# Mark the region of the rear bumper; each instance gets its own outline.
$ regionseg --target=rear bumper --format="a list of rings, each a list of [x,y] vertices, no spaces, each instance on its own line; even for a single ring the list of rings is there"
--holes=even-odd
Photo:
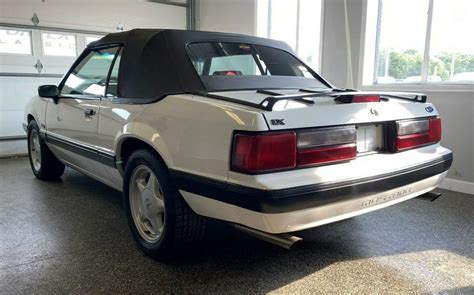
[[[266,190],[247,187],[235,184],[231,184],[176,171],[170,172],[178,188],[188,203],[195,212],[202,215],[238,223],[267,232],[277,233],[294,231],[312,227],[350,217],[385,207],[418,196],[435,188],[441,183],[452,163],[453,159],[452,153],[448,153],[416,166],[379,175],[336,182],[328,182],[291,188],[275,190]]]

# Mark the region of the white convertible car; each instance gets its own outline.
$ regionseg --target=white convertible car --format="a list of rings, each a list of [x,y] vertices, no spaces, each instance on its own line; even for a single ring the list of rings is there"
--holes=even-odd
[[[287,248],[300,239],[289,234],[383,208],[430,192],[442,182],[453,160],[452,152],[441,146],[441,122],[436,109],[422,94],[402,93],[375,93],[335,88],[296,57],[288,45],[277,41],[241,35],[193,31],[136,29],[128,32],[110,34],[88,45],[58,85],[44,85],[26,107],[24,127],[28,135],[29,156],[34,175],[41,180],[59,179],[67,165],[123,192],[124,205],[134,238],[144,252],[159,258],[169,257],[176,249],[193,243],[202,237],[207,218],[223,220],[244,231]]]

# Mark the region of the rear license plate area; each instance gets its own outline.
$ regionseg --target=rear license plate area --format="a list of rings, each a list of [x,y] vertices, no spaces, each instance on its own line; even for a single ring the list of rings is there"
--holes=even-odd
[[[360,125],[356,126],[357,132],[357,150],[358,154],[368,153],[373,152],[378,152],[383,150],[384,142],[384,129],[382,124],[372,124],[370,125]]]

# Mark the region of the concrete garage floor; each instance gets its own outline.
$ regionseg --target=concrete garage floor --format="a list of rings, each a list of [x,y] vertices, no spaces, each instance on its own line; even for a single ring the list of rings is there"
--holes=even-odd
[[[68,168],[61,182],[51,183],[38,181],[32,175],[26,158],[0,160],[0,293],[95,293],[99,291],[145,293],[157,292],[176,293],[259,293],[274,292],[278,293],[355,292],[371,293],[394,292],[425,292],[474,293],[474,196],[444,191],[444,196],[432,203],[414,199],[398,205],[341,222],[301,232],[305,242],[294,250],[288,251],[255,239],[222,226],[214,226],[203,246],[197,248],[191,253],[165,265],[143,255],[135,246],[127,226],[119,192]]]

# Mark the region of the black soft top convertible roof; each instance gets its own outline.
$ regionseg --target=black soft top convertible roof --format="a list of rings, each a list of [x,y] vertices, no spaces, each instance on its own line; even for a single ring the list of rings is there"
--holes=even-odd
[[[140,99],[147,101],[156,100],[170,94],[185,93],[193,93],[201,91],[212,91],[240,89],[239,85],[252,86],[247,88],[259,89],[266,88],[281,88],[282,83],[291,84],[300,79],[294,87],[305,87],[320,86],[321,82],[329,86],[324,80],[278,76],[257,77],[217,77],[211,87],[202,82],[186,52],[186,44],[200,42],[228,42],[253,44],[273,47],[294,54],[291,48],[283,42],[274,40],[243,35],[212,32],[177,30],[145,29],[134,29],[126,32],[108,34],[102,38],[88,45],[89,49],[104,47],[116,44],[123,45],[123,49],[118,80],[118,95],[123,98]]]

